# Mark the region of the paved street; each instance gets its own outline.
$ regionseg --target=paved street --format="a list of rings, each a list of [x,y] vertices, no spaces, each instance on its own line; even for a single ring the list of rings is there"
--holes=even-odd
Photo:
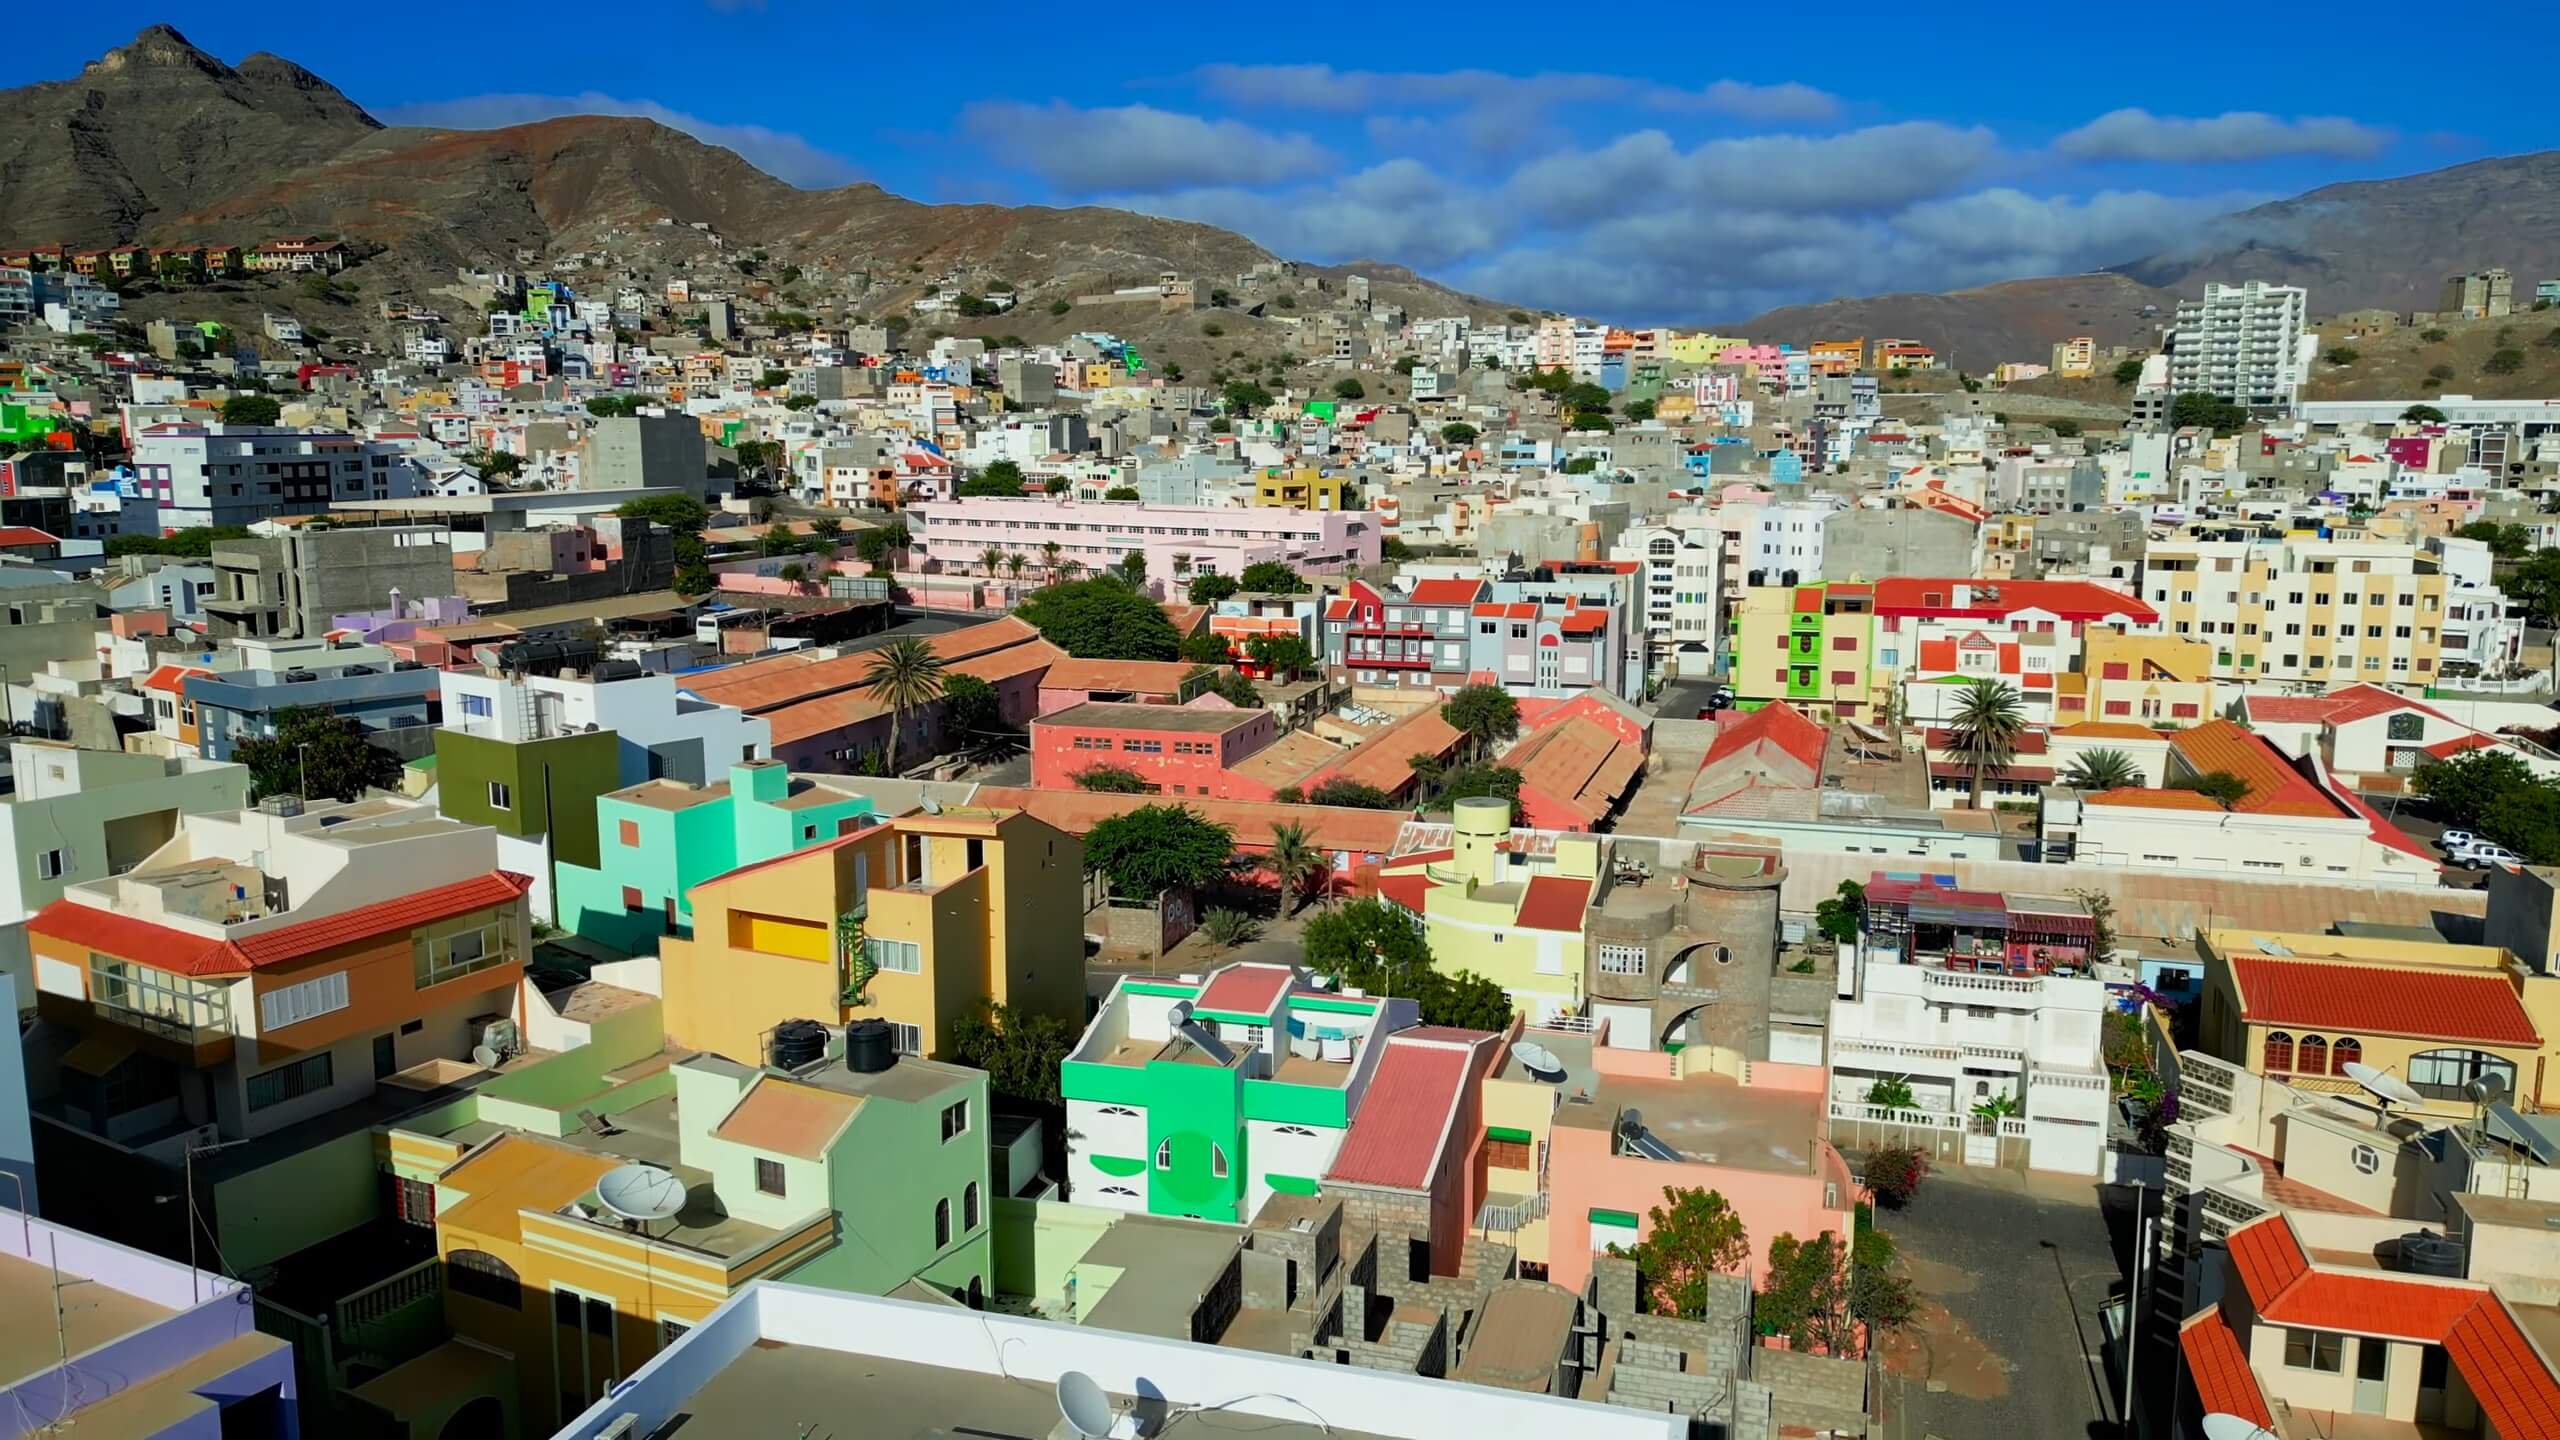
[[[1884,1440],[2082,1440],[2116,1433],[2112,1385],[2102,1381],[2100,1308],[2121,1281],[2120,1255],[2130,1251],[2130,1191],[2101,1192],[2089,1182],[2003,1171],[1957,1168],[1932,1173],[1907,1211],[1879,1213],[1879,1223],[1893,1235],[1922,1300],[1918,1321],[1887,1346]]]

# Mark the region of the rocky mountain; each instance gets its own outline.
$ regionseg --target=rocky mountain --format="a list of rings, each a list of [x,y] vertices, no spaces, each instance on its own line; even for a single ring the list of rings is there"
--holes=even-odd
[[[2141,312],[2149,304],[2165,317],[2180,296],[2200,295],[2204,283],[2262,281],[2306,286],[2315,316],[2371,307],[2404,312],[2433,308],[2445,276],[2496,265],[2508,267],[2528,300],[2533,282],[2560,274],[2560,150],[2487,160],[2396,179],[2339,184],[2223,217],[2203,229],[2193,245],[2087,275],[2015,281],[1945,294],[1890,295],[1781,308],[1744,323],[1742,334],[1795,341],[1854,335],[1912,338],[1935,346],[1978,373],[2003,360],[2041,360],[2054,340],[2085,333],[2107,343],[2153,341],[2158,320]]]

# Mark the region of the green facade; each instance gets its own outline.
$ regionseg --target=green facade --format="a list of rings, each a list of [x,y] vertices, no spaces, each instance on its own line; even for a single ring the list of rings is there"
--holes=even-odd
[[[1796,609],[1790,615],[1787,656],[1788,674],[1785,697],[1791,700],[1820,699],[1824,693],[1822,671],[1825,616],[1822,607],[1825,588],[1818,586],[1796,587],[1798,597],[1809,593],[1813,598],[1811,610]]]
[[[515,742],[472,735],[447,727],[435,734],[440,807],[445,814],[468,823],[488,825],[518,839],[550,834],[554,859],[565,865],[599,866],[597,799],[619,787],[619,737],[609,730]],[[493,804],[492,783],[506,786],[508,809]]]

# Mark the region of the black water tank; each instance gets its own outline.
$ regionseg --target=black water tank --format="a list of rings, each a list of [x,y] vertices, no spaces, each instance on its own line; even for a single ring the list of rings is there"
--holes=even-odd
[[[775,1067],[786,1070],[795,1070],[824,1058],[828,1038],[826,1028],[815,1020],[793,1019],[780,1023],[772,1034],[772,1062]]]
[[[892,1067],[896,1058],[891,1028],[887,1022],[877,1019],[865,1019],[848,1024],[845,1031],[846,1068],[856,1073],[878,1073]]]

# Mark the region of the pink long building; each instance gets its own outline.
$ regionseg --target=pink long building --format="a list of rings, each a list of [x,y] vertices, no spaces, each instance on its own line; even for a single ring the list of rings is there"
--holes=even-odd
[[[1379,561],[1382,534],[1379,517],[1372,512],[1147,505],[1130,502],[1085,502],[1062,499],[971,498],[915,504],[907,513],[916,551],[928,567],[948,573],[980,573],[987,550],[1026,556],[1035,577],[1049,564],[1047,545],[1056,544],[1058,563],[1072,562],[1087,574],[1118,566],[1131,553],[1143,553],[1150,585],[1178,587],[1202,572],[1236,576],[1251,564],[1276,560],[1304,573],[1336,573],[1351,563],[1374,567]]]

